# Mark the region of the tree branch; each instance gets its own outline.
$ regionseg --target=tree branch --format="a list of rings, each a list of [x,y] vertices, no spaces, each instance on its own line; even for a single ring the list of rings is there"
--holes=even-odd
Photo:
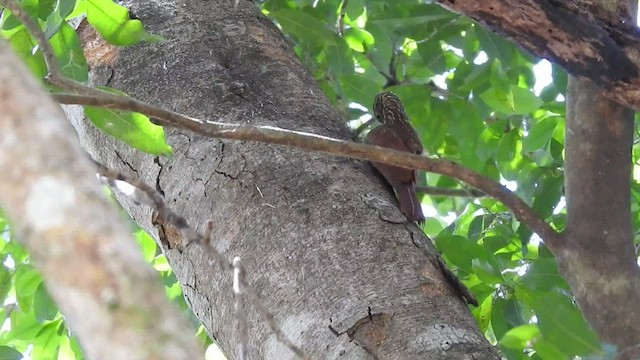
[[[484,197],[487,195],[480,190],[474,189],[451,189],[438,187],[426,186],[416,186],[416,191],[430,196],[435,196],[458,197],[466,197],[475,198]]]
[[[640,106],[640,54],[637,50],[640,46],[640,30],[625,16],[618,11],[608,12],[603,7],[588,6],[588,1],[512,0],[436,0],[440,5],[450,10],[467,16],[479,22],[537,56],[558,64],[572,75],[590,79],[604,89],[607,97],[617,102],[639,110]]]
[[[44,276],[48,290],[81,342],[88,359],[100,358],[107,354],[114,358],[154,359],[159,358],[187,359],[202,358],[204,354],[184,316],[167,299],[156,275],[143,260],[118,212],[106,198],[101,187],[95,180],[95,171],[83,155],[77,137],[57,104],[52,101],[33,78],[24,64],[13,52],[5,40],[0,41],[0,106],[3,110],[0,125],[0,171],[4,175],[0,185],[0,201],[11,219],[18,238],[27,247],[35,265]]]
[[[464,182],[503,202],[514,214],[518,220],[526,224],[544,240],[551,243],[557,243],[560,235],[542,219],[523,201],[501,184],[451,161],[431,159],[426,157],[381,147],[345,141],[317,135],[265,126],[253,126],[222,123],[197,119],[159,108],[129,97],[104,92],[101,96],[66,94],[51,94],[59,103],[102,107],[139,112],[153,117],[155,122],[163,126],[185,129],[201,135],[217,138],[258,142],[283,145],[308,150],[313,150],[333,155],[388,164],[446,175]]]
[[[487,194],[499,200],[512,211],[518,220],[526,224],[544,240],[550,243],[559,242],[559,234],[541,218],[523,201],[501,184],[452,162],[443,160],[435,160],[386,148],[344,141],[316,135],[264,126],[258,127],[220,123],[196,119],[150,105],[136,99],[110,93],[81,84],[65,78],[56,67],[51,67],[49,77],[53,84],[83,95],[71,94],[52,94],[59,103],[107,107],[143,113],[154,118],[160,125],[188,130],[214,138],[245,140],[284,145],[302,149],[320,151],[328,154],[378,162],[437,173],[455,178],[483,191]],[[45,58],[49,58],[48,66],[56,66],[51,46],[39,26],[11,0],[0,0],[0,4],[8,7],[25,25],[38,41]]]

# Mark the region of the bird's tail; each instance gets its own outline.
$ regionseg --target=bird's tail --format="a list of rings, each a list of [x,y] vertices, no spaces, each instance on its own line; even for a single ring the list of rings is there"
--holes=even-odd
[[[422,210],[420,202],[418,201],[415,189],[415,183],[402,183],[400,187],[397,190],[397,195],[400,205],[400,210],[410,221],[414,221],[419,223],[423,223],[425,219]]]

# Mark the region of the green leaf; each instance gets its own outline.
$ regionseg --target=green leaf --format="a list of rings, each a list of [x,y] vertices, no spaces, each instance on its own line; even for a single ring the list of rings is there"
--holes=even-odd
[[[38,331],[42,328],[41,324],[37,322],[33,313],[34,312],[25,312],[22,310],[15,310],[10,314],[11,326],[11,331],[7,332],[5,339],[6,341],[19,340],[31,342],[35,337]]]
[[[37,0],[38,5],[38,18],[44,20],[52,13],[55,7],[56,1],[57,0]]]
[[[340,83],[346,96],[350,99],[368,108],[372,108],[374,99],[380,88],[378,84],[361,76],[353,74],[354,75],[347,75],[340,77]]]
[[[452,17],[452,13],[434,5],[428,4],[421,4],[410,6],[406,14],[391,13],[386,12],[377,18],[370,19],[370,22],[375,24],[393,28],[408,28],[416,26],[423,26],[427,23],[440,20],[450,20]]]
[[[368,48],[372,46],[375,42],[374,38],[368,31],[354,27],[347,29],[344,33],[344,38],[349,46],[354,50],[360,52],[364,52]]]
[[[45,324],[36,335],[32,355],[33,359],[54,359],[57,357],[57,353],[60,342],[60,336],[58,333],[58,329],[62,320],[57,320]]]
[[[50,40],[50,42],[62,72],[67,76],[79,82],[86,82],[88,79],[88,66],[79,40],[75,31],[71,26],[65,22],[61,24],[60,29]]]
[[[549,293],[539,294],[534,298],[531,305],[536,314],[540,331],[544,339],[550,344],[554,346],[568,357],[602,352],[596,335],[584,319],[579,310],[569,298],[556,292],[547,292]]]
[[[150,34],[145,31],[142,24],[139,20],[130,19],[128,10],[124,7],[115,3],[111,0],[86,0],[87,6],[87,20],[100,34],[106,40],[114,45],[123,46],[133,45],[142,41],[153,42],[163,41],[162,37]]]
[[[298,38],[308,41],[316,45],[335,45],[335,40],[336,34],[330,30],[320,21],[316,18],[301,11],[296,10],[282,9],[271,14],[278,22],[286,33],[293,35]]]
[[[5,303],[5,299],[10,290],[12,289],[11,274],[8,269],[4,266],[0,266],[0,303],[3,304]],[[1,261],[4,258],[0,258]]]
[[[471,272],[472,260],[482,251],[482,247],[475,242],[461,236],[452,235],[450,236],[438,236],[436,239],[436,246],[446,257],[451,263],[468,272]]]
[[[34,268],[29,265],[22,265],[15,271],[15,286],[16,296],[22,310],[26,312],[30,311],[33,295],[42,281],[42,277]]]
[[[0,28],[1,30],[5,30],[5,31],[14,29],[22,24],[19,19],[12,14],[10,12],[8,9],[4,9],[2,13],[2,22]]]
[[[56,34],[65,20],[67,16],[71,14],[76,4],[76,0],[57,0],[56,3],[55,9],[47,18],[45,28],[45,35],[49,38]]]
[[[506,300],[502,298],[497,297],[492,300],[491,325],[493,332],[497,339],[501,339],[508,330],[509,326],[505,318],[505,310]]]
[[[34,49],[37,43],[28,33],[26,29],[22,28],[13,34],[10,39],[10,43],[13,49],[25,62],[34,76],[40,79],[44,78],[48,72],[44,58],[40,51],[34,52]]]
[[[40,285],[34,295],[33,307],[36,318],[38,322],[42,322],[48,320],[53,320],[58,313],[58,309],[54,301],[50,297],[43,283]]]
[[[480,160],[484,163],[489,159],[494,156],[497,150],[497,145],[499,144],[502,134],[498,131],[498,127],[504,127],[504,121],[496,124],[500,126],[493,126],[489,128],[484,129],[480,133],[478,137],[478,141],[476,147],[476,154]]]
[[[419,43],[417,49],[424,62],[424,65],[435,73],[437,74],[444,73],[447,69],[447,65],[445,61],[444,52],[441,45],[439,41],[429,41],[427,42]]]
[[[540,332],[539,328],[534,324],[525,324],[513,328],[506,332],[504,336],[499,340],[499,344],[504,347],[517,350],[521,350],[528,346],[532,342],[539,336]]]
[[[566,358],[565,354],[564,354],[557,348],[555,346],[544,339],[539,339],[533,344],[533,348],[539,356],[543,359],[562,359]]]
[[[510,92],[502,92],[497,88],[492,87],[479,94],[480,99],[488,106],[497,111],[506,114],[514,114],[513,94]]]
[[[171,268],[165,256],[163,255],[159,255],[161,256],[156,257],[154,261],[153,266],[156,270],[162,272],[170,270]]]
[[[487,296],[482,302],[479,307],[475,308],[472,312],[477,322],[482,333],[486,332],[490,323],[492,310],[492,304],[493,300],[491,296]]]
[[[542,106],[543,102],[540,98],[535,95],[531,90],[512,85],[511,87],[511,91],[513,95],[514,107],[514,114],[528,114],[538,109]]]
[[[563,187],[563,178],[559,176],[557,177],[548,177],[543,180],[537,194],[534,199],[533,206],[532,206],[535,212],[544,218],[551,215],[561,196]]]
[[[502,67],[502,64],[500,60],[496,58],[491,64],[491,75],[490,80],[492,88],[496,91],[496,93],[505,98],[510,96],[509,94],[511,85],[509,78]],[[508,103],[512,109],[513,106],[513,100],[511,96]]]
[[[0,360],[19,360],[23,358],[23,357],[22,353],[11,347],[7,346],[0,346]]]
[[[514,46],[503,38],[496,35],[486,30],[480,24],[475,24],[474,29],[477,37],[480,43],[480,48],[487,54],[489,58],[501,59],[508,67],[510,67],[515,57],[516,50]]]
[[[343,40],[339,39],[335,45],[326,46],[325,50],[327,54],[327,61],[330,69],[334,76],[338,77],[342,75],[353,74],[354,68],[353,54],[351,50]]]
[[[534,125],[531,129],[526,137],[522,140],[523,151],[528,152],[534,151],[543,147],[548,143],[551,138],[558,123],[558,117],[547,117]]]
[[[143,230],[139,230],[134,233],[135,237],[139,244],[142,250],[144,258],[147,262],[152,263],[155,257],[157,247],[155,241]]]
[[[526,274],[522,277],[521,282],[522,284],[531,290],[538,291],[549,291],[555,288],[569,289],[569,288],[566,282],[561,276],[558,271],[557,264],[555,258],[541,258],[532,262],[532,263]]]
[[[520,137],[518,131],[514,129],[509,132],[502,137],[499,143],[496,156],[497,164],[501,174],[506,180],[516,180],[520,170],[520,166],[522,162],[521,145]]]
[[[165,141],[164,131],[162,127],[152,123],[147,116],[133,112],[86,106],[84,109],[85,114],[91,121],[94,125],[108,134],[126,143],[135,148],[153,155],[169,155],[173,152],[171,148]],[[112,89],[102,88],[103,90],[123,95],[125,95]]]
[[[372,49],[368,49],[367,54],[370,60],[375,66],[378,69],[388,74],[388,66],[391,59],[393,48],[391,37],[391,35],[388,28],[368,22],[365,29],[374,36],[375,44]]]

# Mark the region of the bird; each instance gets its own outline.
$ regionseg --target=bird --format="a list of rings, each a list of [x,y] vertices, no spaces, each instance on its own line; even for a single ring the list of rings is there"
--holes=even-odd
[[[400,99],[396,94],[386,91],[376,95],[373,106],[374,116],[382,124],[369,132],[364,139],[364,143],[417,154],[423,154],[423,147],[417,133],[410,123]],[[372,162],[373,166],[379,171],[394,190],[399,203],[400,210],[408,220],[424,224],[424,217],[420,203],[417,198],[416,192],[417,170],[409,169],[380,163]]]

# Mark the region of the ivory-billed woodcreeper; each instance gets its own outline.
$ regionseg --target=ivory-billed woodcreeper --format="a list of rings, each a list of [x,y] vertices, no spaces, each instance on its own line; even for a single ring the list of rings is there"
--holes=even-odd
[[[417,133],[410,123],[400,99],[394,94],[390,92],[382,92],[376,96],[373,107],[374,115],[381,125],[370,131],[364,139],[365,143],[422,155],[423,147]],[[373,162],[374,166],[392,186],[398,199],[401,212],[411,221],[424,222],[424,217],[415,189],[417,178],[417,170],[409,169]]]

